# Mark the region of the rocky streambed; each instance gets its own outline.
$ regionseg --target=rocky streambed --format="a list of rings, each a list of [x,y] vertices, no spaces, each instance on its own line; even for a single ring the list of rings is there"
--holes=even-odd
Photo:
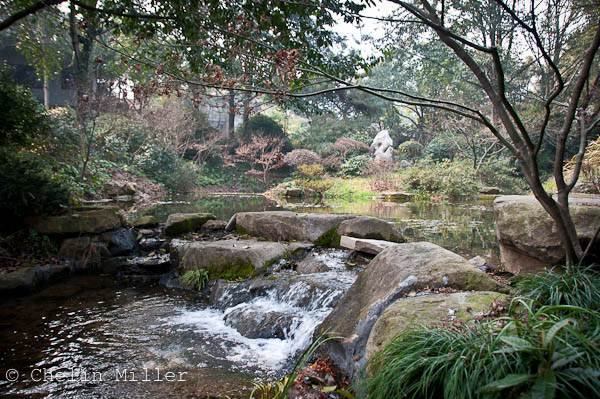
[[[104,397],[169,397],[176,391],[180,397],[212,396],[246,397],[257,380],[273,380],[290,371],[295,359],[321,331],[336,336],[320,349],[350,376],[362,375],[368,359],[400,331],[425,321],[430,325],[446,321],[467,320],[486,312],[492,302],[502,299],[508,288],[484,272],[485,258],[468,261],[453,252],[428,242],[404,242],[407,225],[367,216],[300,213],[287,211],[238,213],[226,223],[209,214],[171,214],[162,226],[150,217],[141,218],[127,225],[113,208],[90,208],[90,213],[76,208],[69,217],[29,221],[58,240],[65,263],[48,270],[39,267],[26,270],[18,279],[0,278],[0,291],[9,295],[1,309],[0,388],[10,397]],[[196,292],[183,284],[181,276],[199,272]],[[23,297],[13,297],[27,291],[36,293]],[[60,282],[43,288],[52,278]]]

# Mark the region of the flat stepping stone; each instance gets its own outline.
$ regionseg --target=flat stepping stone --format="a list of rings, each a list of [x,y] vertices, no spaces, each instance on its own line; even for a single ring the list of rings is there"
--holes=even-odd
[[[391,246],[397,245],[397,243],[392,242],[383,240],[367,239],[356,238],[347,236],[342,236],[340,239],[340,247],[356,251],[363,252],[371,254],[376,255]]]

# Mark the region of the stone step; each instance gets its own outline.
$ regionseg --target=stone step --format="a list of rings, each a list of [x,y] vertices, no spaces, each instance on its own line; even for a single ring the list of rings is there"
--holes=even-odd
[[[389,247],[398,244],[393,242],[383,240],[367,239],[356,238],[347,236],[341,236],[340,241],[340,246],[344,248],[350,249],[356,251],[364,252],[376,255],[383,251],[385,249]]]

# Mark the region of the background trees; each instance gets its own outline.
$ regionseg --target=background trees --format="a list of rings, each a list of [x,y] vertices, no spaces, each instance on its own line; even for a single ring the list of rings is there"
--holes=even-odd
[[[463,0],[441,1],[418,1],[387,0],[399,8],[390,18],[375,18],[388,25],[388,33],[378,45],[387,61],[374,67],[338,44],[341,40],[331,29],[335,15],[349,23],[368,18],[361,14],[370,1],[259,2],[240,0],[224,3],[214,0],[196,2],[158,1],[151,4],[134,1],[97,3],[71,0],[69,4],[69,26],[77,63],[84,66],[91,41],[120,54],[122,62],[136,69],[149,68],[156,72],[155,85],[177,90],[184,86],[197,96],[203,87],[267,95],[280,102],[317,96],[330,114],[347,121],[359,113],[402,126],[409,135],[398,140],[414,139],[426,148],[440,130],[452,130],[449,139],[459,153],[470,153],[475,167],[493,151],[500,157],[514,157],[534,194],[557,224],[570,264],[583,256],[569,212],[568,197],[579,176],[585,148],[599,123],[598,87],[600,83],[597,54],[600,41],[598,5],[591,1],[568,1],[550,0],[543,3]],[[12,25],[27,15],[61,2],[32,3],[15,0],[4,2],[0,30]],[[542,188],[543,170],[549,159],[558,193],[555,199]],[[380,116],[381,106],[374,112],[369,100],[357,101],[361,95],[349,94],[351,90],[357,90],[393,104]],[[476,129],[473,135],[466,119],[481,124],[506,149],[503,153]],[[467,128],[443,129],[448,120],[440,111],[450,112],[463,118],[458,122]],[[577,154],[569,179],[564,176],[563,167],[572,146]],[[105,40],[100,33],[105,26],[113,36]],[[131,37],[133,45],[123,46],[121,36]]]

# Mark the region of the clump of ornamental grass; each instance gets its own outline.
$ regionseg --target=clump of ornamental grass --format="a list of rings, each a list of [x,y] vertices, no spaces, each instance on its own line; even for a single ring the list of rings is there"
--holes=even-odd
[[[209,280],[209,274],[207,270],[202,268],[198,268],[200,269],[191,270],[187,272],[182,276],[180,278],[181,282],[185,285],[195,290],[199,291],[204,288]]]
[[[566,267],[555,267],[542,273],[536,274],[529,274],[518,278],[515,287],[522,297],[534,300],[539,304],[554,305],[572,305],[590,309],[600,312],[600,272],[597,271],[598,265],[592,265],[587,267],[568,266]]]
[[[600,388],[600,315],[594,307],[577,306],[587,305],[598,295],[599,285],[590,285],[598,276],[590,270],[582,269],[570,278],[555,270],[521,280],[519,287],[523,295],[513,299],[506,315],[495,319],[435,328],[422,327],[413,329],[397,337],[368,363],[371,376],[367,379],[366,386],[369,398],[507,398],[597,398]],[[579,287],[572,291],[564,287]],[[538,284],[545,288],[536,290]]]

